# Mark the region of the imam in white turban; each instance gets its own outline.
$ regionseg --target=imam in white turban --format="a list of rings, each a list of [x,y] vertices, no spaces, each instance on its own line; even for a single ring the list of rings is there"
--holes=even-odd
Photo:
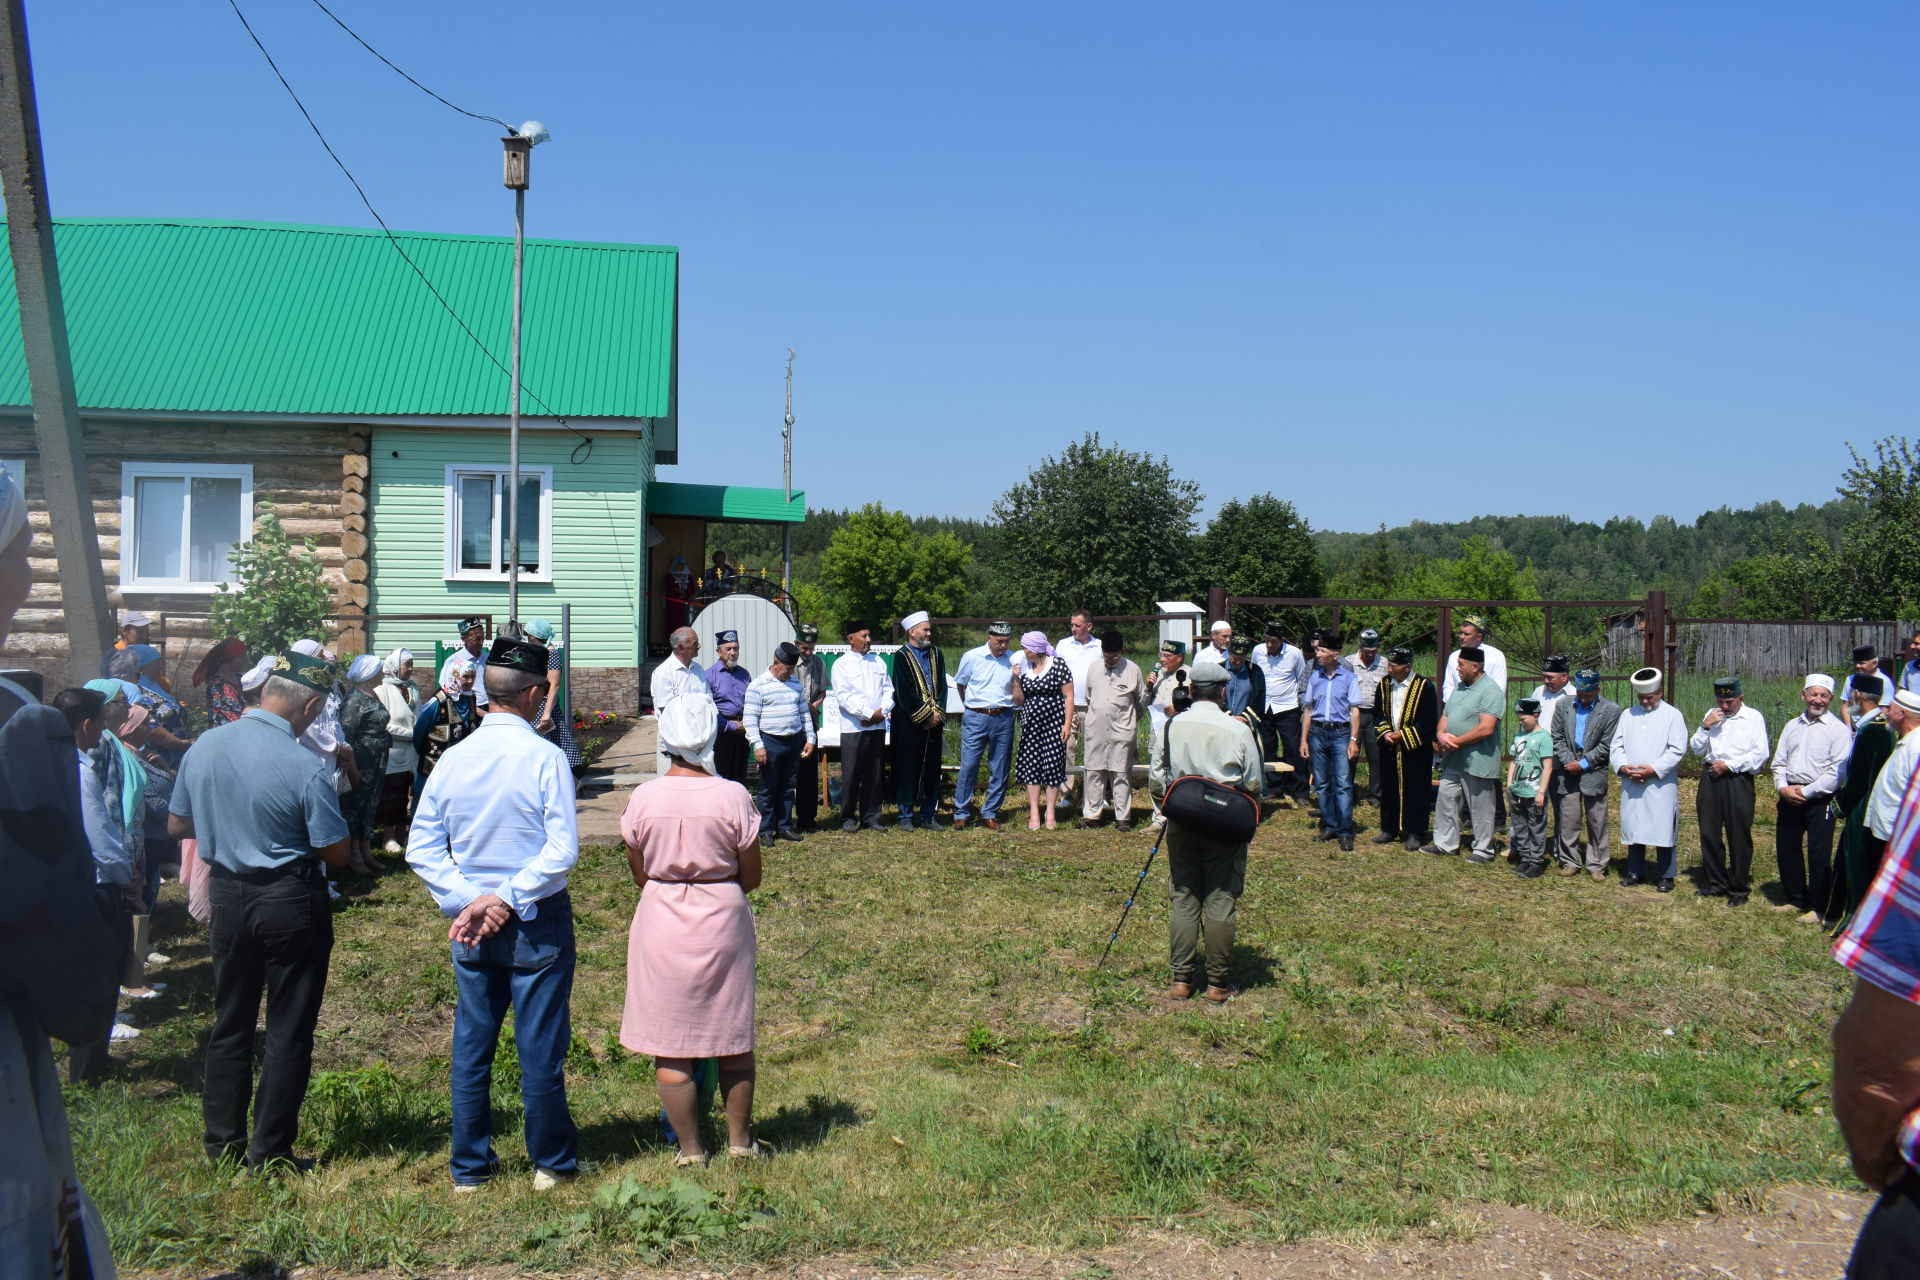
[[[1807,676],[1803,685],[1803,689],[1819,688],[1831,693],[1835,690],[1835,682],[1832,677],[1823,673],[1812,673]]]
[[[923,609],[909,614],[901,620],[901,627],[903,631],[909,632],[915,627],[922,623],[930,621],[930,614]]]

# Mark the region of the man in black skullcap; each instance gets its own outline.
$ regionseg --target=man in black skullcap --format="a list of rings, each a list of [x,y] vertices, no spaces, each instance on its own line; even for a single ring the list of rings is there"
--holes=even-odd
[[[1852,714],[1854,683],[1856,677],[1877,676],[1894,677],[1895,671],[1883,671],[1877,653],[1877,647],[1871,644],[1863,644],[1854,647],[1852,651],[1853,664],[1833,701],[1839,704],[1833,708],[1840,718],[1851,727],[1853,723]]]
[[[791,808],[796,776],[810,767],[817,743],[805,691],[795,672],[802,655],[797,645],[786,641],[777,646],[768,669],[752,681],[745,694],[743,722],[747,739],[759,768],[758,805],[761,817],[760,838],[764,847],[779,839],[797,842],[804,838],[794,830]]]
[[[1689,742],[1689,750],[1702,759],[1703,767],[1696,802],[1702,857],[1707,883],[1697,892],[1700,897],[1725,896],[1730,906],[1742,906],[1749,898],[1755,788],[1754,779],[1771,755],[1771,744],[1762,713],[1744,704],[1741,680],[1731,675],[1714,680],[1715,707],[1707,712]]]
[[[474,691],[477,705],[485,708],[488,700],[483,681],[484,669],[489,656],[485,646],[485,617],[474,615],[461,620],[459,624],[459,648],[450,654],[440,670],[437,687],[447,688],[452,677],[454,664],[464,652],[475,665]]]
[[[1384,844],[1401,838],[1407,851],[1416,851],[1431,837],[1430,816],[1433,798],[1433,741],[1438,728],[1439,706],[1437,690],[1430,680],[1413,672],[1414,652],[1408,647],[1397,647],[1387,652],[1387,677],[1376,685],[1373,720],[1381,772],[1380,808],[1381,828],[1373,843]]]

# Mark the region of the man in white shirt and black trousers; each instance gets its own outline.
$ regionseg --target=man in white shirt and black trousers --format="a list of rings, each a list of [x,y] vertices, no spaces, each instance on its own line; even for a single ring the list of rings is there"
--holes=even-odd
[[[894,704],[894,685],[886,666],[878,656],[871,653],[871,625],[861,620],[843,624],[844,637],[851,651],[838,657],[830,673],[830,688],[836,700],[840,722],[842,829],[850,834],[862,828],[882,830],[880,823],[883,764],[887,739],[887,723]]]
[[[451,1170],[456,1191],[479,1190],[499,1169],[491,1138],[491,1075],[499,1032],[510,1007],[514,1013],[524,1115],[523,1130],[537,1192],[577,1173],[577,1131],[565,1095],[563,1064],[571,1040],[570,1001],[577,952],[567,877],[579,857],[573,780],[564,752],[531,727],[546,690],[547,650],[536,642],[500,637],[494,641],[484,673],[490,695],[489,711],[478,728],[443,754],[421,793],[407,843],[407,860],[452,923],[449,936],[458,996],[451,1050],[452,1104]]]
[[[1708,711],[1689,743],[1689,750],[1704,761],[1696,802],[1703,863],[1707,881],[1697,896],[1725,896],[1730,906],[1740,906],[1749,898],[1755,792],[1754,779],[1767,762],[1771,748],[1763,715],[1744,704],[1740,678],[1726,675],[1713,681],[1717,707]]]

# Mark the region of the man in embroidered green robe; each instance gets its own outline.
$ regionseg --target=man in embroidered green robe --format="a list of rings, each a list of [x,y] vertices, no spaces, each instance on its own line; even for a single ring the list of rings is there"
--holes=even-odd
[[[908,642],[894,657],[892,674],[895,696],[891,723],[895,793],[900,812],[899,830],[941,828],[935,816],[940,794],[945,712],[948,684],[942,652],[932,644],[932,627],[927,611],[916,611],[901,620]]]

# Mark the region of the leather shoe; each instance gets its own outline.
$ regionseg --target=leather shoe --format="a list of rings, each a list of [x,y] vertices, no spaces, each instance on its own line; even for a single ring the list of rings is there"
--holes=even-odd
[[[1351,834],[1339,836],[1339,846],[1344,851],[1352,851],[1354,847],[1354,837]]]
[[[1605,869],[1596,868],[1589,871],[1589,873],[1594,881],[1599,882],[1605,881]]]
[[[847,820],[841,824],[841,829],[846,833],[852,834],[859,830],[859,823],[854,820]]]
[[[1239,994],[1239,989],[1233,985],[1218,986],[1209,984],[1204,994],[1204,998],[1213,1003],[1225,1003]]]
[[[1458,849],[1451,851],[1445,850],[1439,847],[1435,844],[1430,843],[1422,846],[1419,851],[1438,856],[1454,856],[1458,853]]]
[[[1558,874],[1565,876],[1573,876],[1579,874],[1580,868],[1576,866],[1562,866],[1558,868]]]
[[[1423,841],[1417,836],[1408,836],[1404,844],[1405,851],[1416,852],[1421,850]]]
[[[784,829],[776,831],[776,839],[796,843],[803,842],[806,837],[791,829]]]
[[[921,821],[918,825],[920,829],[937,831],[946,829],[944,824],[940,823],[936,817],[931,817]]]
[[[1656,888],[1657,892],[1662,893],[1669,893],[1673,891],[1675,887],[1675,880],[1670,877],[1659,879]]]
[[[1722,888],[1712,885],[1708,885],[1696,890],[1695,896],[1703,898],[1722,897],[1726,896],[1726,891]]]
[[[1000,831],[1001,825],[997,819],[988,818],[982,820],[981,825],[986,829],[992,831]]]
[[[952,824],[952,828],[956,831],[965,830],[969,825],[970,820],[966,818],[956,818]]]
[[[1400,835],[1383,831],[1372,838],[1372,843],[1379,845],[1384,845],[1393,843],[1402,839]]]
[[[1647,882],[1644,876],[1630,873],[1622,877],[1619,883],[1623,887],[1631,887],[1641,885]]]
[[[1176,981],[1169,986],[1167,993],[1169,998],[1182,1000],[1190,998],[1194,993],[1194,988],[1191,984],[1186,982]]]
[[[1125,833],[1131,831],[1134,825],[1132,821],[1128,820],[1119,820],[1114,823],[1113,829],[1117,832]]]
[[[1730,893],[1725,896],[1727,896],[1727,903],[1729,907],[1738,907],[1743,905],[1748,901],[1748,894],[1736,894]]]
[[[1337,838],[1336,833],[1329,830],[1321,830],[1313,839],[1317,842],[1325,842],[1333,840]]]
[[[1522,863],[1511,868],[1512,873],[1522,878],[1532,879],[1542,877],[1545,873],[1544,863]]]

